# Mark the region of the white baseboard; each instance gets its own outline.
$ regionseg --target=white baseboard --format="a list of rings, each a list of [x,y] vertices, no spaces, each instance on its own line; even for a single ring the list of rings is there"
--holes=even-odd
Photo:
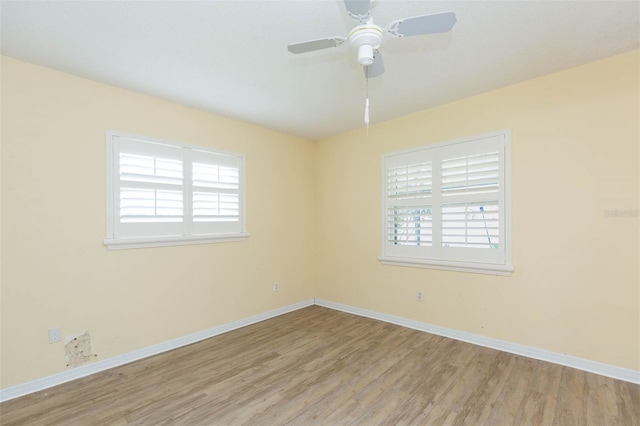
[[[487,337],[416,321],[400,317],[377,312],[332,302],[320,299],[315,299],[315,304],[321,306],[406,327],[458,340],[498,350],[574,368],[593,373],[633,383],[640,384],[640,371],[615,366],[572,356]]]
[[[125,364],[155,355],[187,345],[240,328],[315,304],[313,298],[295,304],[273,310],[192,334],[181,337],[117,356],[88,364],[46,377],[0,390],[0,402],[6,401],[84,377]]]
[[[570,367],[597,374],[633,383],[640,384],[640,371],[632,370],[558,353],[442,327],[368,310],[319,299],[311,299],[192,334],[103,360],[95,362],[39,379],[0,390],[0,402],[9,400],[68,382],[135,361],[187,345],[265,320],[315,304],[321,306],[410,328],[506,352]]]

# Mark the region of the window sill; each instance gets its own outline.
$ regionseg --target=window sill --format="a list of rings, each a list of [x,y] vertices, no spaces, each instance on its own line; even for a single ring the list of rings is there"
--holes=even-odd
[[[137,237],[113,239],[104,239],[103,244],[110,250],[129,249],[174,246],[200,244],[219,243],[243,241],[249,237],[249,233],[233,233],[235,234],[196,236],[187,237],[183,236],[151,237]]]
[[[504,265],[449,261],[443,261],[422,259],[410,258],[404,258],[385,256],[380,256],[379,261],[385,265],[389,265],[444,270],[475,273],[493,275],[510,276],[514,270],[513,265]]]

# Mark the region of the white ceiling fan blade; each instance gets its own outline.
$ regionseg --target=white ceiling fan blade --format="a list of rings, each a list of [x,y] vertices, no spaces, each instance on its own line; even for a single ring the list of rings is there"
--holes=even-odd
[[[370,17],[371,11],[371,0],[344,0],[345,5],[348,13],[353,19],[360,22],[364,22]]]
[[[444,12],[413,17],[397,20],[391,23],[387,31],[394,36],[399,37],[441,33],[450,31],[456,22],[456,16],[454,12]]]
[[[319,50],[327,48],[336,47],[345,42],[347,38],[335,36],[337,37],[330,37],[326,38],[302,42],[288,45],[289,52],[296,54],[304,53],[312,51]]]
[[[383,74],[385,70],[381,52],[375,52],[373,58],[373,63],[365,68],[365,76],[368,78],[374,78]]]

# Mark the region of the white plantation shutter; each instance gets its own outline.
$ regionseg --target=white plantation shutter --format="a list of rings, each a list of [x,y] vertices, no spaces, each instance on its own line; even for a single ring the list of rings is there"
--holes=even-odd
[[[384,192],[383,231],[383,261],[418,263],[449,269],[471,270],[477,272],[492,270],[507,272],[511,270],[509,250],[508,223],[510,219],[510,209],[508,204],[509,136],[508,131],[445,143],[385,155],[383,159]]]
[[[441,190],[443,196],[495,193],[499,192],[499,173],[500,161],[499,152],[496,151],[492,152],[487,152],[455,158],[448,158],[441,161]]]
[[[504,232],[504,220],[501,220],[505,202],[504,160],[505,161],[504,137],[490,136],[445,146],[439,148],[440,180],[441,191],[440,202],[441,228],[440,232],[441,258],[449,260],[504,264],[505,260],[505,252],[501,246],[501,238]]]
[[[241,207],[240,192],[240,180],[241,168],[240,159],[232,156],[225,156],[208,152],[193,151],[192,195],[193,203],[192,217],[194,234],[207,233],[209,229],[215,228],[231,232],[235,230],[239,231]]]
[[[400,254],[418,251],[427,252],[433,243],[432,234],[432,202],[433,180],[433,161],[426,157],[416,156],[407,157],[398,156],[389,159],[385,172],[385,188],[387,196],[384,215],[386,221],[384,233],[387,245],[391,251]]]
[[[499,249],[500,243],[500,227],[499,202],[490,201],[488,202],[452,204],[446,204],[442,205],[442,243],[443,247],[469,247]]]
[[[389,197],[396,200],[424,199],[431,196],[432,188],[432,168],[431,161],[427,161],[420,163],[390,167],[387,171],[387,188]]]
[[[389,244],[407,246],[432,246],[432,214],[430,205],[423,205],[421,206],[392,206],[387,210],[388,214],[388,231],[387,236]]]
[[[117,174],[115,178],[117,205],[116,233],[121,236],[181,235],[184,221],[184,169],[183,150],[177,147],[125,138],[118,138],[115,145],[117,152],[116,162]]]
[[[107,139],[108,174],[107,179],[107,237],[104,243],[111,248],[116,248],[120,245],[136,246],[136,239],[144,238],[144,246],[153,245],[153,241],[161,241],[165,245],[191,240],[201,242],[216,238],[230,238],[236,235],[247,237],[244,228],[244,197],[243,193],[244,159],[242,155],[226,153],[149,138],[112,132],[108,132]]]

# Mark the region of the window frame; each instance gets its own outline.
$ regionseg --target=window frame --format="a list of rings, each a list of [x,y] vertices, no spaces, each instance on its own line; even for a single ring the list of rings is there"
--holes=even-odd
[[[514,270],[511,253],[511,132],[507,129],[488,133],[416,147],[399,151],[384,153],[382,157],[382,209],[381,220],[382,228],[381,243],[382,253],[379,257],[380,263],[388,265],[414,267],[498,275],[510,275]],[[417,202],[416,206],[431,203],[431,208],[435,209],[438,202],[441,209],[445,204],[445,198],[441,194],[440,181],[441,153],[447,150],[451,151],[458,150],[467,151],[462,144],[471,144],[475,142],[489,141],[496,138],[502,138],[499,142],[501,154],[499,173],[500,190],[498,197],[503,209],[500,215],[500,252],[496,259],[480,259],[485,254],[477,252],[480,256],[472,261],[473,253],[465,259],[460,253],[473,249],[457,250],[455,256],[446,256],[447,252],[451,252],[448,247],[440,246],[435,248],[429,247],[410,246],[389,250],[388,234],[389,230],[388,217],[388,170],[398,163],[392,160],[401,156],[413,155],[412,159],[417,163],[426,159],[430,161],[433,196],[428,200]],[[432,217],[432,241],[438,241],[434,234],[442,232],[440,219],[443,213],[439,212],[437,220]],[[474,148],[470,147],[469,152],[473,152]],[[410,165],[405,159],[404,164]]]
[[[107,130],[106,135],[106,236],[103,243],[109,250],[143,248],[242,241],[248,238],[249,234],[246,229],[246,199],[245,158],[244,154],[220,150],[207,147],[166,140],[112,130]],[[181,227],[182,235],[119,235],[118,232],[122,224],[119,220],[119,194],[117,190],[119,179],[119,155],[121,151],[116,148],[116,138],[128,139],[138,142],[151,144],[149,149],[153,150],[152,144],[163,145],[183,152],[182,161],[184,174],[182,187],[184,216],[187,220],[182,222]],[[239,178],[238,190],[239,206],[238,231],[216,232],[193,234],[194,223],[188,215],[192,215],[193,203],[192,167],[193,161],[200,153],[237,158]]]

